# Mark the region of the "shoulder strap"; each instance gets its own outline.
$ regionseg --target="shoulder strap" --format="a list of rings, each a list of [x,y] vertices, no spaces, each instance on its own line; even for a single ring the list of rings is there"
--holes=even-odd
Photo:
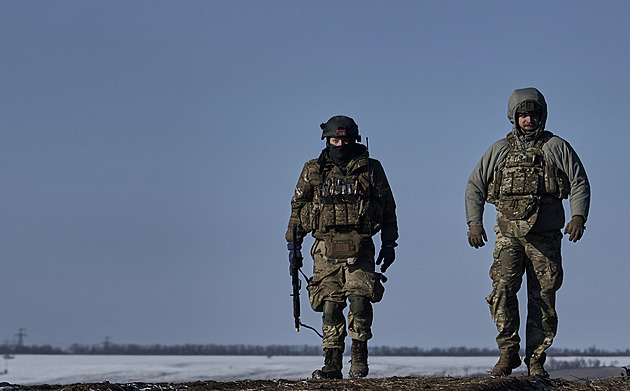
[[[326,158],[326,154],[327,148],[323,149],[318,158],[317,162],[319,166],[319,170],[318,170],[320,177],[320,185],[323,184],[324,175],[325,175]]]

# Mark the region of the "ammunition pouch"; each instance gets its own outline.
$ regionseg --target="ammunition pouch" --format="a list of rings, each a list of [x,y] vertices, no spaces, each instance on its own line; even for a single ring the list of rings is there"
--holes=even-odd
[[[548,166],[550,165],[544,167],[544,174],[545,192],[549,195],[562,199],[568,198],[570,191],[570,183],[568,178],[564,172],[563,172],[555,166]]]
[[[500,196],[500,189],[502,177],[502,171],[498,169],[493,172],[493,176],[488,186],[486,198],[486,202],[494,204],[499,200]]]
[[[549,165],[543,167],[543,185],[544,187],[540,195],[544,197],[553,197],[561,199],[567,199],[570,193],[570,183],[567,175],[555,166]],[[495,205],[504,193],[501,190],[501,183],[503,179],[503,175],[502,171],[497,169],[493,174],[492,179],[488,185],[486,201]]]

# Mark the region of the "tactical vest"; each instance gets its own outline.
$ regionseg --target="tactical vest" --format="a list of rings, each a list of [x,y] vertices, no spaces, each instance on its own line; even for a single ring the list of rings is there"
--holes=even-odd
[[[504,168],[494,171],[493,178],[488,188],[487,201],[496,205],[498,212],[497,220],[502,233],[507,236],[512,237],[524,236],[530,231],[537,219],[539,208],[541,203],[549,202],[552,198],[564,199],[568,197],[570,189],[569,181],[566,175],[555,166],[546,163],[542,147],[553,135],[549,132],[545,131],[532,147],[524,149],[516,148],[516,137],[511,133],[506,137],[511,146],[505,160]]]
[[[373,185],[373,172],[369,169],[369,158],[362,158],[350,164],[347,171],[320,160],[318,184],[314,187],[313,199],[308,211],[310,226],[306,229],[312,229],[314,237],[325,241],[326,257],[330,259],[345,260],[351,263],[356,260],[367,239],[377,233],[381,229],[383,213]]]
[[[373,235],[372,219],[371,174],[368,169],[367,162],[356,169],[344,175],[338,167],[321,172],[321,179],[317,189],[318,195],[313,198],[319,205],[319,222],[317,230],[321,233],[355,231],[366,236]]]

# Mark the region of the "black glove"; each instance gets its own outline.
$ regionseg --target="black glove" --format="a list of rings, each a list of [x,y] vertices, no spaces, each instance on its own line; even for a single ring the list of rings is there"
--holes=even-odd
[[[381,266],[380,270],[384,273],[390,265],[394,262],[395,258],[395,252],[394,248],[398,245],[394,242],[383,242],[376,263],[378,265],[380,265],[382,260],[383,264]]]
[[[297,266],[300,269],[303,265],[303,258],[301,252],[301,244],[298,243],[294,248],[293,243],[289,243],[288,242],[287,247],[289,251],[289,261],[290,265],[289,270],[291,276],[291,266],[295,261]]]
[[[474,225],[469,227],[468,236],[468,241],[470,245],[475,248],[479,248],[484,246],[486,241],[488,240],[485,230],[483,226],[476,226]]]

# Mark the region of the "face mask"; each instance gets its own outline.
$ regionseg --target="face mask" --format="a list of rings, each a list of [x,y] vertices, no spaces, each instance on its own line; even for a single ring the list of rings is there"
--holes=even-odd
[[[338,165],[343,166],[350,162],[354,154],[354,143],[350,143],[348,144],[343,144],[339,146],[328,145],[329,155],[333,162]]]

